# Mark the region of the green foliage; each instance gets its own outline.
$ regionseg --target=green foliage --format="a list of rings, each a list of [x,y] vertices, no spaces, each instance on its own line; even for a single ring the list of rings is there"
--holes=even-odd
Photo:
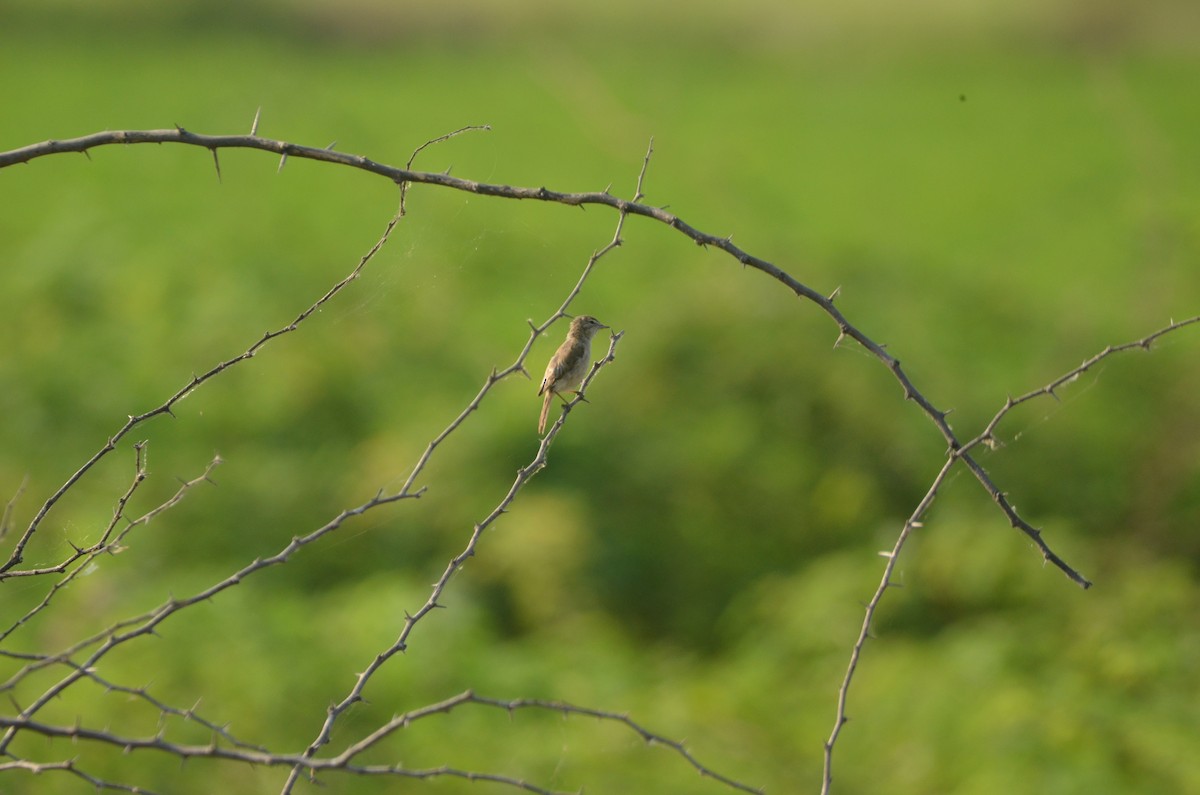
[[[184,126],[205,133],[244,132],[261,105],[260,134],[404,164],[415,145],[469,123],[493,126],[423,151],[416,167],[491,182],[631,194],[648,138],[656,136],[645,192],[704,231],[725,235],[837,300],[848,317],[890,350],[967,439],[1013,395],[1038,387],[1098,351],[1197,312],[1200,208],[1198,63],[1158,26],[1164,3],[1115,44],[1083,18],[1013,7],[991,28],[968,16],[883,37],[884,21],[799,12],[763,2],[744,39],[721,8],[677,18],[618,2],[589,26],[583,11],[514,11],[527,25],[500,19],[355,6],[375,27],[336,20],[324,36],[311,7],[276,28],[276,3],[225,20],[192,3],[144,13],[123,38],[93,35],[85,8],[52,29],[38,10],[21,4],[0,40],[7,106],[0,150],[104,129]],[[661,226],[629,218],[622,247],[601,262],[575,305],[627,334],[540,473],[486,538],[403,656],[390,662],[333,738],[338,749],[393,715],[471,688],[488,696],[560,699],[630,714],[723,773],[776,792],[814,791],[847,656],[890,545],[942,462],[943,441],[884,369],[778,284]],[[903,588],[888,593],[860,669],[836,760],[837,792],[1181,792],[1199,790],[1197,691],[1200,446],[1194,330],[1126,355],[1007,418],[982,463],[1053,547],[1098,583],[1083,593],[1040,561],[966,473],[952,479],[901,562]],[[7,648],[53,650],[166,599],[194,593],[403,479],[427,444],[522,347],[528,326],[550,315],[617,222],[612,212],[485,199],[417,186],[392,241],[347,292],[302,326],[141,428],[56,507],[26,559],[44,565],[98,536],[133,473],[132,441],[148,439],[150,474],[130,513],[149,511],[221,454],[214,477],[68,589]],[[294,317],[357,264],[397,207],[395,186],[367,174],[253,152],[223,152],[220,183],[203,149],[139,146],[48,158],[1,171],[0,494],[16,493],[15,528],[125,421]],[[422,499],[374,513],[106,658],[102,674],[215,720],[265,746],[300,749],[403,620],[537,450],[535,384],[513,377],[436,453]],[[383,762],[496,770],[564,790],[695,792],[694,770],[621,728],[571,717],[465,709],[408,728]],[[180,777],[176,760],[140,751],[137,784],[173,792],[274,792],[281,773],[193,762],[205,775]],[[158,716],[138,702],[82,684],[46,721],[105,715],[129,734],[153,734]],[[127,759],[30,737],[15,752],[75,755],[97,776],[129,779]],[[34,584],[6,582],[4,628],[42,597]],[[395,782],[332,777],[336,791],[393,791]],[[83,792],[77,781],[43,774],[39,792]],[[178,741],[208,742],[205,733],[172,718]],[[477,791],[479,784],[428,782],[429,792]],[[535,346],[531,373],[549,357],[557,338]]]

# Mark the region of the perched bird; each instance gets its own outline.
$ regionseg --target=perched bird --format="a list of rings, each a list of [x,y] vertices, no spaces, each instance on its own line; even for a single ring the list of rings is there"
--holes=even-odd
[[[591,341],[597,330],[609,327],[588,314],[573,318],[566,338],[548,363],[538,394],[544,397],[538,428],[539,435],[544,433],[548,414],[553,396],[577,391],[591,364]]]

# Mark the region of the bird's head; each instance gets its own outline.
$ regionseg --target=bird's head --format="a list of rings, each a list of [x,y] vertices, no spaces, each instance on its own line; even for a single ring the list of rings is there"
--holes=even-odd
[[[574,318],[571,323],[570,329],[570,333],[574,335],[585,335],[589,338],[595,334],[599,329],[608,328],[610,327],[602,323],[594,317],[589,315],[581,315]]]

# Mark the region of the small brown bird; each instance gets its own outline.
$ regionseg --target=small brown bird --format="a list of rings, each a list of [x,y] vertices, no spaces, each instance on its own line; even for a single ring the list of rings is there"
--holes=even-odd
[[[548,363],[538,395],[545,395],[538,426],[539,435],[544,433],[548,414],[553,396],[577,391],[591,364],[591,341],[597,330],[609,327],[588,314],[573,318],[566,338]]]

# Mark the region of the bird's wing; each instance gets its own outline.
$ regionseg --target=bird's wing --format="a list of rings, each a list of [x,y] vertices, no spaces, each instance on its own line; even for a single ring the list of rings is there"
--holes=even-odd
[[[558,381],[566,374],[577,368],[580,361],[586,354],[585,346],[567,340],[558,350],[548,365],[539,393],[539,395],[548,389],[553,390]]]

